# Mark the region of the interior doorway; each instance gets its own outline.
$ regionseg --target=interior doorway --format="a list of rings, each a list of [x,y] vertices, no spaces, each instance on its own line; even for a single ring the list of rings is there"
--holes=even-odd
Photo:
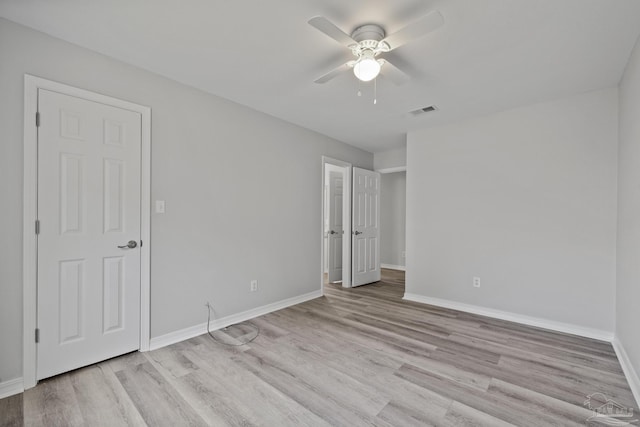
[[[325,169],[325,233],[324,237],[325,241],[325,283],[342,283],[343,279],[343,262],[342,258],[343,250],[344,229],[343,212],[344,173],[343,168],[328,164]]]
[[[381,249],[380,254],[381,268],[403,271],[405,270],[406,250],[406,171],[395,171],[388,173],[382,173],[381,178],[381,210],[380,214],[381,230],[380,236],[381,240]]]
[[[344,287],[351,287],[351,184],[352,164],[327,157],[323,157],[322,170],[322,262],[321,290],[328,283],[340,284]]]

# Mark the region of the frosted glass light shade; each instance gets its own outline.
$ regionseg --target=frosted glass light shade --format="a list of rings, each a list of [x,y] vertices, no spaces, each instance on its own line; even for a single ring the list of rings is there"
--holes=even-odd
[[[363,56],[354,66],[354,75],[360,80],[366,82],[370,81],[377,77],[380,72],[381,66],[375,58],[371,56]]]

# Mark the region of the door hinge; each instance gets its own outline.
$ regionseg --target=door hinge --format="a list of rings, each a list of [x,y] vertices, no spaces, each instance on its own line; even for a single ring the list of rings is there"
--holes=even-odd
[[[140,247],[144,246],[143,245],[143,241],[141,239],[140,241]]]
[[[40,125],[40,113],[38,112],[36,112],[36,127],[39,127]]]
[[[38,343],[39,343],[40,339],[40,332],[39,328],[36,328],[35,331],[35,342]]]
[[[41,221],[37,220],[35,222],[35,233],[37,236],[40,232],[40,222]]]

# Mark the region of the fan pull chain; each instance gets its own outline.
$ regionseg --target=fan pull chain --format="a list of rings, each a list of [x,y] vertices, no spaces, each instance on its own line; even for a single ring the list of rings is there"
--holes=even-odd
[[[374,80],[374,97],[373,104],[376,105],[377,103],[377,76]]]
[[[362,96],[361,87],[361,83],[362,83],[358,78],[358,89],[357,96],[360,97]]]

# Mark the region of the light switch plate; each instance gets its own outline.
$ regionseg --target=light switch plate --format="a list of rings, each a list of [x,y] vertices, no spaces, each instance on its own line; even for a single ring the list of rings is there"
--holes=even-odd
[[[158,213],[165,213],[165,201],[163,200],[156,200],[155,203],[155,212]]]

